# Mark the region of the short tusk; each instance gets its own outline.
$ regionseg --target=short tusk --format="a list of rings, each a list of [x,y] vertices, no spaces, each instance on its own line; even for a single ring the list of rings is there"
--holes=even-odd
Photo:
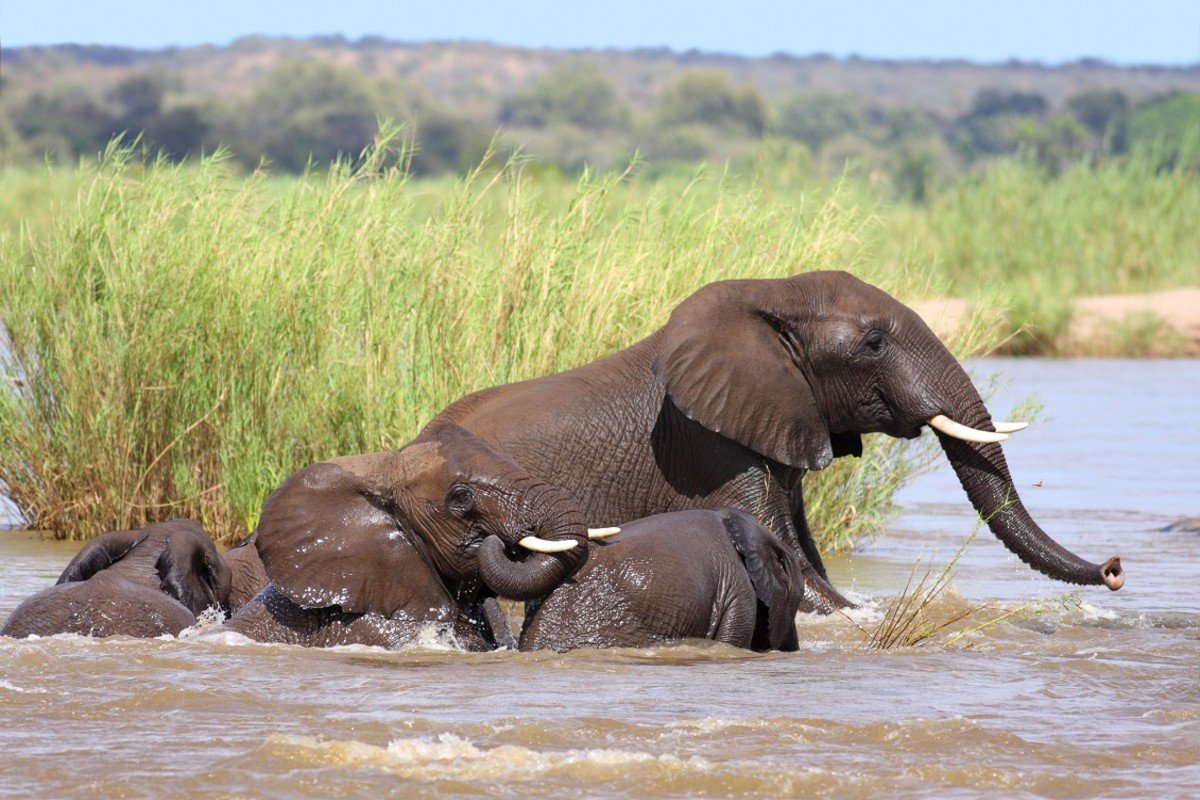
[[[534,536],[526,536],[518,541],[519,545],[530,550],[543,553],[555,553],[568,551],[575,547],[578,543],[574,540],[563,540],[553,541],[547,540]]]
[[[1006,433],[981,431],[961,424],[952,420],[944,415],[939,414],[928,420],[928,424],[945,435],[968,442],[979,443],[995,443],[1003,441],[1008,438]]]
[[[620,533],[621,529],[618,527],[609,527],[605,528],[588,528],[588,539],[601,539],[613,536]]]
[[[1029,423],[1023,422],[993,421],[993,425],[997,433],[1007,434],[1020,431],[1028,427]]]

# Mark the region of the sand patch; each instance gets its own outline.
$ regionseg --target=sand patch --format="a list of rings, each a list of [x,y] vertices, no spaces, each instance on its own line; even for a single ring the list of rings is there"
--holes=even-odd
[[[1076,298],[1071,302],[1072,318],[1065,341],[1058,343],[1063,355],[1096,355],[1129,354],[1121,351],[1121,344],[1135,340],[1144,342],[1145,355],[1173,355],[1200,356],[1200,287],[1186,287],[1141,294],[1086,296]],[[912,303],[913,307],[939,336],[948,337],[960,328],[969,316],[970,307],[966,301],[947,298],[935,298]]]

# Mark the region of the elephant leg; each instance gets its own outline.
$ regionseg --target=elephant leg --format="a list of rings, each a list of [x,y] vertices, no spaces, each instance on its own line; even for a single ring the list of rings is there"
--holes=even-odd
[[[800,550],[818,575],[828,583],[828,575],[819,551],[815,544],[812,534],[806,519],[801,481],[797,479],[789,492],[791,515],[791,521],[795,531]]]
[[[482,601],[482,607],[486,622],[490,628],[497,647],[508,650],[517,650],[517,643],[512,634],[508,619],[499,605],[498,600],[494,597],[489,597]]]
[[[803,501],[800,491],[799,474],[790,483],[783,483],[777,475],[772,475],[777,484],[768,495],[757,502],[752,501],[740,504],[741,508],[763,508],[765,513],[756,514],[764,525],[796,548],[804,583],[803,598],[798,611],[809,613],[829,614],[840,608],[856,607],[831,585],[826,576],[823,563],[814,542],[804,514]]]
[[[739,648],[750,648],[753,640],[756,622],[758,602],[754,591],[748,580],[735,593],[722,613],[710,638],[716,641],[726,643]]]

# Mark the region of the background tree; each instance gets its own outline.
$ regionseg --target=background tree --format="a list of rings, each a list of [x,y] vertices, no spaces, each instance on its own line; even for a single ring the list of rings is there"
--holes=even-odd
[[[664,126],[696,124],[737,131],[760,138],[766,125],[767,107],[760,93],[752,87],[735,87],[723,71],[695,71],[687,73],[664,89],[659,101],[659,119]]]
[[[19,106],[14,116],[14,127],[32,153],[60,158],[72,158],[81,154],[99,152],[115,132],[113,118],[82,86],[58,87],[49,93],[34,93]]]
[[[1090,131],[1095,153],[1104,151],[1118,153],[1126,151],[1128,140],[1129,104],[1126,96],[1122,91],[1111,89],[1094,89],[1075,94],[1065,102],[1065,109]]]
[[[882,114],[882,124],[887,142],[895,144],[927,139],[938,136],[938,122],[930,113],[915,107],[901,106],[888,109]]]
[[[252,164],[261,154],[284,170],[302,171],[309,162],[328,163],[341,155],[355,156],[371,143],[378,128],[377,112],[369,83],[359,73],[319,61],[295,61],[281,63],[266,76],[245,105],[240,118],[240,137],[234,149]]]
[[[1174,93],[1146,101],[1134,109],[1129,120],[1129,147],[1139,146],[1152,150],[1163,166],[1169,168],[1183,162],[1196,169],[1200,169],[1200,94],[1184,93]]]
[[[166,90],[165,79],[160,75],[140,72],[121,81],[109,94],[109,100],[114,103],[117,109],[114,120],[114,126],[133,135],[143,132],[160,112]]]
[[[1030,137],[1032,128],[1045,121],[1048,104],[1044,97],[1036,93],[985,88],[978,92],[968,113],[959,119],[954,136],[955,144],[961,155],[969,161],[985,156],[1014,153]]]
[[[865,116],[846,96],[812,93],[800,93],[792,96],[781,106],[779,116],[779,129],[782,134],[807,144],[815,153],[828,141],[845,134],[862,134],[867,127]]]
[[[581,62],[569,62],[545,72],[530,88],[513,93],[501,105],[498,121],[510,125],[537,127],[547,127],[557,124],[568,124],[590,129],[603,130],[628,126],[629,110],[619,97],[613,84],[593,65]]]

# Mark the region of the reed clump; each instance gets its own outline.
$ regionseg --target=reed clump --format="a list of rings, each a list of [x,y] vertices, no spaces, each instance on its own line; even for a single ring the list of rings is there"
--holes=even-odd
[[[973,601],[951,596],[956,564],[983,527],[981,522],[946,561],[940,566],[922,557],[915,558],[903,591],[889,601],[879,622],[869,628],[850,620],[862,635],[862,647],[868,650],[888,650],[934,645],[944,648],[952,647],[1007,620],[1029,613],[1038,613],[1052,604],[1062,607],[1077,603],[1075,591],[1006,608],[991,600]]]
[[[622,174],[585,175],[573,184],[525,174],[520,161],[484,165],[457,181],[412,182],[392,131],[359,159],[284,181],[263,172],[242,176],[219,153],[196,164],[137,163],[129,150],[113,145],[97,164],[82,164],[73,179],[77,194],[36,226],[0,226],[0,320],[4,325],[0,403],[0,480],[30,525],[76,539],[184,514],[199,520],[220,539],[231,540],[252,529],[265,496],[294,469],[325,457],[400,446],[448,402],[479,388],[564,370],[630,344],[661,325],[675,304],[707,282],[725,278],[782,276],[809,269],[847,268],[905,299],[925,291],[930,277],[915,270],[873,267],[864,256],[874,225],[871,210],[838,187],[765,199],[756,184],[700,174],[689,181],[643,183]],[[889,445],[871,449],[862,463],[840,467],[811,489],[812,518],[818,531],[854,536],[880,517],[897,482],[912,468],[904,451]]]

